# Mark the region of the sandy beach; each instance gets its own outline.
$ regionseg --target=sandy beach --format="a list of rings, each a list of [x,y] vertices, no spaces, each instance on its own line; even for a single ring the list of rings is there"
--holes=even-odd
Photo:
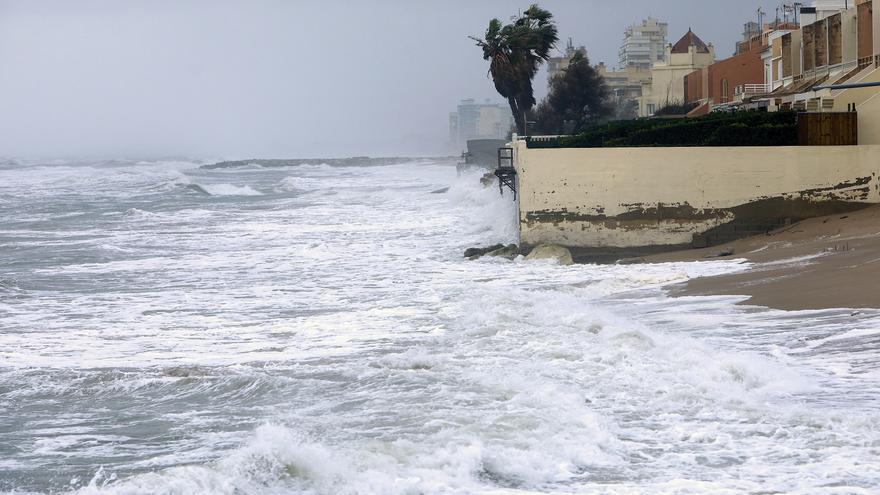
[[[751,297],[744,304],[764,306],[784,310],[801,310],[843,308],[880,308],[880,261],[880,207],[875,206],[848,214],[810,219],[767,234],[704,249],[675,252],[647,257],[648,262],[696,261],[718,259],[718,255],[733,252],[725,259],[743,259],[755,265],[743,273],[696,279],[671,287],[672,293],[678,295],[746,295]]]

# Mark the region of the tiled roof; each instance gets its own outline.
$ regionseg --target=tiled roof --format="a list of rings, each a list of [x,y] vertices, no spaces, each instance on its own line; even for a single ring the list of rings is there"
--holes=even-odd
[[[690,30],[672,47],[672,53],[681,54],[685,54],[689,52],[689,47],[694,46],[697,53],[710,53],[708,46],[694,33]]]

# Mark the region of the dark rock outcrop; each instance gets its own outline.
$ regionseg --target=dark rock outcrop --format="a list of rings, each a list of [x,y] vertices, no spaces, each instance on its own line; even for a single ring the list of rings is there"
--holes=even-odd
[[[464,253],[464,257],[474,260],[484,256],[500,257],[512,260],[521,254],[518,246],[514,244],[507,245],[501,244],[498,244],[484,248],[473,248],[467,249]]]
[[[510,244],[499,249],[497,249],[487,253],[486,256],[505,258],[505,259],[512,260],[521,254],[518,246],[514,244]]]

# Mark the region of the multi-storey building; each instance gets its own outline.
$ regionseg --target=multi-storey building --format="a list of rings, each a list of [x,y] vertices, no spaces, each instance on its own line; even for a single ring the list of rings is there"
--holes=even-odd
[[[637,116],[637,102],[642,95],[642,89],[643,85],[650,82],[651,74],[650,70],[644,70],[632,65],[624,69],[609,70],[603,62],[595,67],[598,74],[602,76],[609,90],[610,96],[616,109],[616,118],[633,118]],[[636,109],[632,113],[628,113],[632,107]]]
[[[765,85],[767,74],[772,73],[774,45],[778,48],[778,40],[785,34],[798,29],[798,25],[794,23],[777,22],[766,24],[760,29],[756,29],[757,23],[751,22],[745,25],[744,39],[737,43],[735,56],[714,63],[704,69],[698,69],[685,77],[685,103],[696,103],[702,105],[692,113],[696,115],[706,113],[725,105],[736,105],[740,103],[743,95],[768,91],[769,86]]]
[[[742,54],[709,67],[709,73],[696,71],[688,76],[686,93],[711,104],[710,108],[719,104],[748,109],[793,110],[804,112],[858,112],[858,139],[860,143],[873,144],[880,142],[880,98],[876,98],[880,81],[880,9],[873,8],[878,0],[816,0],[811,5],[802,7],[795,14],[801,25],[793,23],[766,25],[760,35],[741,44]],[[761,58],[762,74],[752,72],[755,62],[755,53]],[[700,88],[696,81],[701,81],[705,87]]]
[[[477,139],[506,139],[513,125],[513,119],[509,106],[495,103],[487,100],[481,104],[472,99],[461,100],[456,112],[451,112],[449,123],[450,143],[457,146],[465,144],[468,140]]]
[[[764,65],[764,79],[755,91],[744,90],[741,98],[748,107],[764,106],[770,109],[781,108],[792,108],[800,110],[846,110],[850,104],[861,105],[876,93],[864,90],[829,89],[843,84],[871,83],[878,78],[875,70],[880,63],[877,54],[880,50],[880,11],[874,9],[873,0],[815,0],[812,5],[799,9],[800,26],[790,26],[769,32],[762,54]]]
[[[667,23],[660,22],[650,16],[639,25],[632,25],[626,29],[625,36],[619,51],[619,68],[623,70],[629,67],[635,67],[639,69],[649,71],[655,63],[663,63],[667,61],[666,54],[668,27]]]
[[[583,46],[575,48],[571,39],[569,39],[564,55],[560,57],[552,57],[547,61],[548,76],[548,80],[562,73],[569,65],[574,56],[578,53],[587,58],[587,49]]]

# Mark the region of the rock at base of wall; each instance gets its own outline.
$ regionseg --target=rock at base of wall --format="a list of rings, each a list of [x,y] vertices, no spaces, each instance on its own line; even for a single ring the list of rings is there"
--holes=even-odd
[[[480,181],[483,186],[486,187],[493,185],[497,179],[497,178],[494,173],[495,172],[488,172],[481,177]]]
[[[564,247],[556,245],[543,244],[536,247],[526,256],[526,260],[539,260],[552,259],[557,261],[559,265],[566,266],[573,264],[573,259],[570,251]]]
[[[471,259],[475,259],[483,256],[491,252],[506,247],[502,244],[499,244],[484,248],[470,248],[464,251],[464,257]]]
[[[486,254],[487,256],[504,258],[510,260],[514,259],[520,255],[520,251],[517,245],[511,244],[498,249],[494,250]]]
[[[512,260],[521,254],[517,245],[513,244],[507,245],[501,244],[497,244],[492,246],[484,248],[473,248],[467,249],[464,253],[464,257],[474,260],[484,256],[500,257]]]

